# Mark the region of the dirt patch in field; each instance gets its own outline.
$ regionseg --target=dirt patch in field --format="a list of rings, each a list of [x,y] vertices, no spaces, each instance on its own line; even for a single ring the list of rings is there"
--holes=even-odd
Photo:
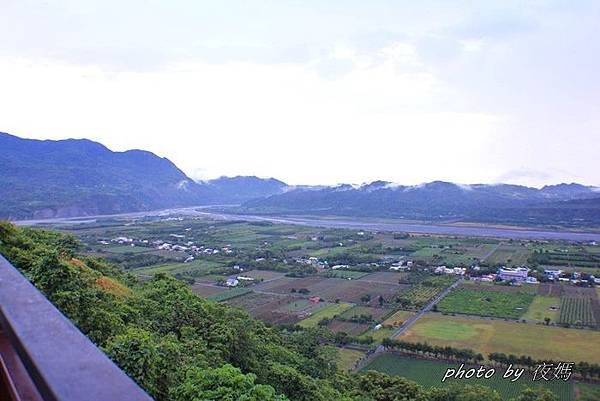
[[[195,283],[191,288],[194,293],[203,297],[208,297],[212,295],[220,293],[228,289],[224,287],[219,287],[207,285],[199,283]]]
[[[538,286],[538,295],[547,296],[553,296],[560,297],[562,294],[562,285],[558,284],[547,283],[543,283]]]
[[[341,321],[336,319],[331,322],[327,326],[332,332],[336,333],[341,332],[345,332],[352,336],[358,336],[366,331],[371,327],[367,324],[362,324],[351,322],[345,321]]]
[[[383,320],[383,317],[389,314],[392,310],[378,307],[354,306],[354,307],[344,312],[340,317],[347,320],[353,318],[353,316],[359,317],[361,315],[370,315],[374,321],[378,321]]]
[[[306,299],[301,297],[284,294],[274,294],[252,293],[244,296],[235,298],[227,302],[229,305],[241,307],[254,317],[269,323],[278,324],[293,324],[305,318],[326,305],[326,303],[311,303]]]
[[[365,296],[370,296],[370,300],[368,304],[373,305],[377,305],[379,296],[382,296],[386,300],[392,299],[401,289],[408,287],[396,284],[392,284],[368,282],[357,280],[328,279],[327,281],[316,283],[309,288],[312,295],[316,295],[326,300],[334,302],[338,299],[345,302],[358,303],[362,303]]]
[[[571,285],[567,286],[564,286],[563,293],[562,295],[565,297],[576,298],[584,298],[597,299],[597,293],[595,288],[576,287]]]
[[[407,277],[408,273],[386,272],[375,272],[363,277],[359,279],[361,281],[378,282],[386,284],[398,284],[400,280]]]

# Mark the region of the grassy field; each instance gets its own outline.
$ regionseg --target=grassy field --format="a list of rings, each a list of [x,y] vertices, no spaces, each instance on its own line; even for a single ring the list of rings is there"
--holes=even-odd
[[[408,319],[412,316],[415,315],[413,314],[415,313],[407,311],[399,310],[392,315],[386,319],[383,323],[384,326],[391,326],[398,327]]]
[[[345,372],[353,369],[357,361],[364,357],[365,353],[362,351],[352,349],[344,348],[338,348],[336,362],[338,369]]]
[[[489,291],[482,289],[460,288],[454,290],[438,304],[438,310],[442,312],[452,312],[484,316],[503,317],[518,318],[526,312],[534,297],[533,295],[525,293],[507,293],[496,291]]]
[[[314,327],[324,318],[333,318],[333,317],[341,314],[352,307],[352,304],[342,303],[337,304],[332,304],[321,309],[316,312],[309,317],[299,322],[298,324],[303,327]]]
[[[568,361],[585,361],[593,363],[600,363],[600,347],[594,346],[600,343],[600,331],[573,329],[478,318],[474,317],[455,317],[432,313],[428,313],[406,332],[400,339],[415,342],[426,342],[436,345],[447,345],[459,348],[469,348],[486,355],[492,352],[502,352],[507,354],[528,355],[536,359],[548,359]]]
[[[377,330],[371,329],[362,334],[361,337],[372,337],[375,343],[379,344],[381,343],[383,339],[388,338],[390,337],[394,330],[395,329],[383,327]]]
[[[439,387],[452,384],[477,384],[487,386],[497,391],[506,400],[517,396],[525,387],[543,386],[553,391],[561,401],[569,401],[574,400],[573,384],[561,381],[537,382],[533,383],[530,377],[522,377],[514,383],[502,378],[503,370],[499,368],[490,379],[477,378],[465,379],[447,379],[442,385],[441,381],[447,368],[457,368],[457,365],[434,361],[407,358],[384,352],[363,369],[366,370],[375,370],[394,375],[402,376],[414,381],[426,387]]]
[[[527,311],[521,318],[526,320],[531,321],[543,322],[545,318],[550,318],[551,322],[556,322],[558,318],[559,313],[557,309],[552,310],[551,307],[560,307],[560,297],[540,296],[539,295],[534,298]]]

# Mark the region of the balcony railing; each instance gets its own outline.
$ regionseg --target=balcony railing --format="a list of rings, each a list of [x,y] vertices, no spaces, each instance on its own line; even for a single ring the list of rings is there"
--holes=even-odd
[[[146,401],[153,400],[140,387],[121,370],[84,335],[59,311],[23,276],[0,254],[0,400],[23,401]]]

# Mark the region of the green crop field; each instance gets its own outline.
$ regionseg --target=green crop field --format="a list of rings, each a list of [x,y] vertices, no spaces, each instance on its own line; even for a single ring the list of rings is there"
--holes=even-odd
[[[504,372],[503,368],[498,368],[495,374],[489,379],[480,378],[462,379],[448,379],[442,384],[442,379],[447,368],[456,368],[460,365],[441,362],[408,358],[384,352],[362,370],[377,370],[392,375],[402,376],[414,381],[426,387],[439,387],[454,384],[477,384],[490,387],[495,390],[506,400],[515,397],[524,389],[528,387],[543,386],[554,392],[560,401],[567,401],[574,400],[573,384],[561,381],[541,381],[531,382],[531,376],[523,376],[515,383],[501,377]]]
[[[314,327],[324,318],[332,318],[341,314],[352,307],[352,304],[342,303],[337,304],[332,304],[320,309],[309,317],[299,322],[298,324],[303,327]]]
[[[459,288],[455,289],[438,304],[438,311],[452,313],[450,312],[469,314],[484,316],[503,317],[518,318],[525,313],[527,309],[533,300],[534,296],[527,293],[513,292],[507,293],[496,291],[488,291],[481,289]]]
[[[208,299],[215,301],[220,302],[241,296],[253,292],[249,289],[240,287],[241,288],[232,288],[222,292],[209,296]]]
[[[595,326],[596,324],[593,314],[592,305],[592,301],[590,298],[568,297],[563,297],[561,300],[559,323],[580,326]]]
[[[322,273],[321,274],[326,277],[335,278],[347,279],[349,278],[354,279],[358,279],[365,276],[369,274],[370,273],[357,271],[347,270],[329,270]]]
[[[425,342],[435,345],[447,345],[459,348],[468,348],[486,355],[492,352],[500,352],[517,355],[529,355],[536,359],[548,359],[568,361],[586,361],[592,363],[600,363],[600,347],[591,345],[600,344],[600,331],[573,329],[482,318],[461,316],[447,316],[437,313],[428,313],[418,321],[405,333],[401,336],[400,340],[415,342]]]
[[[542,296],[538,295],[533,300],[526,312],[521,318],[530,321],[543,322],[545,318],[549,318],[553,322],[557,322],[559,313],[558,308],[561,302],[559,297]]]

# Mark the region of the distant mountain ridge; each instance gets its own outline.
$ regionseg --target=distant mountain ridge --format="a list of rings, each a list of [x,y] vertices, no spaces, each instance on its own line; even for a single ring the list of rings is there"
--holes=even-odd
[[[85,139],[49,140],[24,139],[5,133],[0,134],[0,218],[20,219],[35,218],[69,217],[151,210],[165,208],[211,204],[240,203],[258,196],[264,197],[283,191],[285,184],[276,180],[264,180],[254,177],[223,178],[202,183],[195,182],[169,160],[143,150],[131,150],[123,152],[113,152],[102,144]]]
[[[464,221],[521,224],[591,225],[600,224],[600,193],[597,188],[573,183],[547,186],[540,189],[510,184],[481,184],[465,185],[439,181],[411,186],[398,185],[383,181],[376,181],[369,184],[354,186],[346,184],[312,191],[293,190],[263,199],[256,199],[246,202],[243,206],[243,211],[247,213],[296,214],[311,214],[365,217],[382,217],[412,219],[432,221]]]

